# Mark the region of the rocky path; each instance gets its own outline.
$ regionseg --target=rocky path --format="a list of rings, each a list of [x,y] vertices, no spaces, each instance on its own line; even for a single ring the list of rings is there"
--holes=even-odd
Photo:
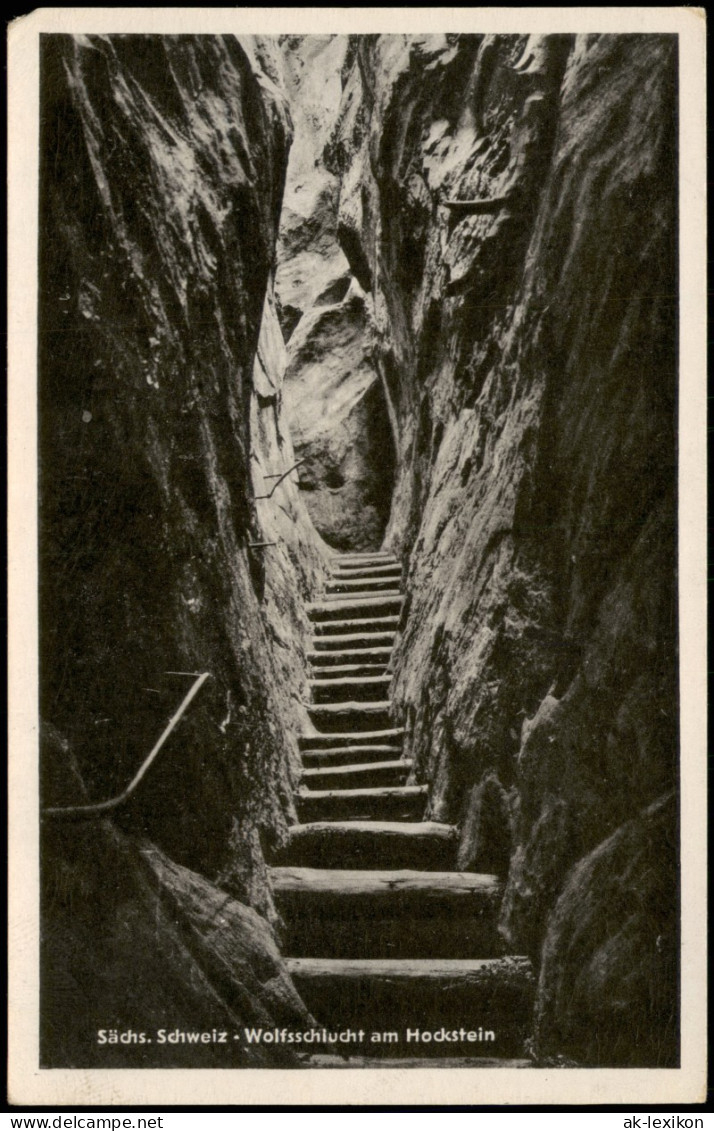
[[[353,1034],[328,1052],[309,1057],[309,1064],[329,1067],[427,1063],[524,1066],[530,1062],[521,1059],[532,994],[532,975],[527,959],[503,955],[496,927],[502,885],[496,876],[455,871],[457,829],[423,819],[428,789],[411,781],[412,762],[402,755],[402,730],[393,725],[389,665],[403,601],[400,563],[387,553],[347,554],[336,559],[324,598],[309,608],[314,628],[310,711],[316,733],[301,737],[304,765],[298,808],[301,823],[291,828],[289,840],[271,873],[275,898],[287,927],[286,950],[290,972],[309,1010],[332,1032]]]

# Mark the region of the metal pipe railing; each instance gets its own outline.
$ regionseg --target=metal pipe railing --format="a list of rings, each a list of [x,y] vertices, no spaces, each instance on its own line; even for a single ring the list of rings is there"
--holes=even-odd
[[[493,198],[471,199],[442,199],[440,203],[454,212],[460,212],[478,214],[490,214],[506,208],[515,203],[514,195]]]
[[[272,488],[268,494],[255,496],[255,500],[261,500],[270,499],[277,488],[284,479],[304,462],[306,457],[304,457],[298,461],[284,473],[280,474]],[[275,478],[275,475],[265,475],[264,478]]]
[[[104,802],[66,807],[49,807],[42,810],[42,817],[63,818],[88,818],[100,816],[119,807],[128,801],[135,791],[158,755],[164,744],[183,716],[203,685],[210,677],[211,673],[205,672],[198,675],[192,686],[138,771],[122,793]]]

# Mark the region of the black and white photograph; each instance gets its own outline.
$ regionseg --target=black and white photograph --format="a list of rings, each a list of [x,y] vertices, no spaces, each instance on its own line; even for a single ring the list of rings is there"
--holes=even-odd
[[[496,29],[473,8],[451,27],[334,31],[329,19],[271,21],[215,32],[209,20],[158,32],[120,8],[99,27],[57,23],[37,35],[36,183],[28,193],[28,269],[36,274],[36,350],[22,390],[34,416],[19,523],[36,548],[35,609],[14,636],[36,656],[36,716],[11,743],[11,772],[35,783],[27,820],[11,826],[11,864],[37,854],[37,892],[17,890],[36,907],[36,1065],[16,1091],[31,1104],[43,1077],[97,1079],[97,1097],[161,1070],[189,1070],[198,1100],[241,1087],[259,1068],[262,1094],[324,1080],[325,1096],[372,1077],[418,1097],[425,1071],[494,1104],[546,1081],[584,1103],[602,1069],[677,1097],[689,1031],[683,944],[683,859],[702,830],[703,749],[682,724],[682,697],[700,685],[682,642],[682,578],[694,575],[683,552],[682,491],[700,487],[681,462],[700,442],[682,435],[682,413],[701,403],[681,360],[686,272],[682,265],[682,58],[679,25],[590,31],[576,20]],[[689,973],[702,967],[704,939],[689,931]],[[693,171],[691,207],[704,192]]]

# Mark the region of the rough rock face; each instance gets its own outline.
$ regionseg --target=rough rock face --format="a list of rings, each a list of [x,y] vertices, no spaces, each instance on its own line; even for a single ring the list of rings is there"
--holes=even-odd
[[[389,515],[393,474],[393,443],[381,385],[365,346],[372,339],[362,295],[355,283],[342,303],[310,310],[300,321],[289,344],[289,361],[286,376],[286,412],[296,451],[303,461],[300,471],[300,484],[312,522],[326,541],[337,550],[371,549],[380,546]]]
[[[304,313],[313,307],[339,302],[348,289],[351,275],[350,268],[336,238],[336,218],[340,181],[325,168],[321,155],[337,115],[342,92],[340,76],[347,45],[347,38],[339,36],[283,37],[281,48],[284,79],[290,103],[294,131],[280,223],[276,281],[279,315],[287,340]]]
[[[661,810],[668,861],[630,824],[639,809],[668,793],[676,778],[675,475],[675,163],[676,42],[668,36],[466,36],[368,37],[351,42],[340,116],[327,148],[329,168],[342,179],[337,233],[356,277],[370,296],[379,368],[387,389],[397,448],[397,479],[385,546],[409,557],[409,599],[394,684],[418,778],[432,783],[431,817],[463,822],[461,861],[479,867],[479,829],[502,825],[498,852],[510,861],[501,924],[510,949],[543,961],[535,1052],[605,1064],[631,1063],[621,1042],[596,1047],[575,1020],[567,993],[583,969],[578,995],[587,1018],[606,1018],[609,1033],[625,1000],[631,1028],[650,1025],[652,978],[663,976],[656,1005],[661,1041],[645,1045],[643,1063],[675,1064],[676,978],[653,960],[637,977],[628,977],[651,945],[670,954],[675,914],[658,923],[644,912],[632,930],[594,913],[618,879],[647,904],[652,868],[668,869],[676,841],[670,810]],[[677,888],[663,885],[656,897],[673,908]],[[635,864],[621,846],[637,842]]]
[[[199,981],[223,1004],[211,1016],[246,1016],[260,996],[247,982],[244,997],[233,997],[234,973],[208,964],[170,915],[155,954],[152,895],[134,847],[137,838],[161,847],[161,888],[191,921],[220,897],[213,880],[275,923],[260,842],[280,837],[292,812],[292,772],[302,708],[300,641],[304,618],[298,598],[317,584],[322,552],[289,483],[270,504],[253,499],[256,472],[280,470],[293,453],[281,441],[279,382],[269,359],[254,365],[275,243],[290,136],[285,99],[276,86],[278,57],[266,43],[223,37],[48,37],[43,42],[40,396],[41,412],[41,710],[45,737],[42,767],[43,804],[63,806],[110,798],[128,784],[198,672],[210,671],[209,680],[132,800],[113,819],[129,847],[110,851],[111,826],[47,823],[44,915],[48,939],[68,923],[66,892],[73,892],[71,962],[45,965],[44,1008],[55,1011],[63,977],[83,987],[94,948],[115,953],[115,965],[97,956],[91,980],[96,1013],[114,1019],[125,963],[140,998],[176,1003],[175,1022],[209,1016]],[[234,903],[229,922],[239,951],[246,923],[262,940],[244,960],[248,967],[270,948],[268,923]],[[51,1034],[44,1054],[50,1063],[89,1063],[85,1031],[76,1040]],[[95,853],[104,861],[101,901],[91,869]],[[167,957],[175,944],[179,957],[173,970]],[[273,1008],[270,995],[261,999],[267,1018]],[[132,952],[120,959],[120,934]],[[280,539],[278,548],[250,545]]]
[[[323,153],[338,114],[348,42],[343,36],[284,37],[281,46],[295,132],[288,170],[284,205],[281,217],[276,282],[279,315],[288,344],[286,383],[286,412],[297,456],[303,460],[299,477],[309,514],[322,537],[333,547],[341,550],[378,548],[389,517],[394,473],[393,442],[382,385],[372,358],[373,334],[363,295],[337,239],[337,214],[340,180],[324,166]]]
[[[41,1033],[41,1062],[48,1067],[267,1067],[294,1063],[295,1057],[241,1042],[184,1044],[167,1039],[176,1031],[241,1033],[243,1025],[285,1024],[300,1027],[312,1021],[286,974],[269,925],[260,915],[199,875],[177,865],[149,844],[141,848],[106,822],[77,825],[69,831],[52,828],[46,834],[45,900],[52,912],[44,918],[42,951],[43,1021]],[[137,1041],[109,1043],[112,1029],[119,1033],[134,1033]]]
[[[256,549],[255,569],[263,571],[260,588],[277,680],[274,690],[279,707],[279,717],[288,728],[291,762],[297,769],[302,763],[293,736],[311,726],[304,704],[308,698],[305,651],[310,634],[304,606],[322,586],[325,569],[325,549],[308,515],[299,487],[296,457],[285,414],[285,389],[286,351],[275,308],[272,279],[266,295],[254,368],[250,411],[251,473],[261,549]]]
[[[550,918],[544,945],[536,1023],[536,1042],[542,1056],[557,1055],[566,1047],[579,1062],[595,1062],[605,1057],[619,1064],[636,1067],[669,1060],[677,1041],[677,1014],[672,1010],[671,987],[677,980],[679,930],[672,892],[676,889],[678,852],[672,836],[678,825],[674,795],[668,795],[625,824],[583,859],[572,872]],[[633,1018],[637,1025],[633,1042]]]

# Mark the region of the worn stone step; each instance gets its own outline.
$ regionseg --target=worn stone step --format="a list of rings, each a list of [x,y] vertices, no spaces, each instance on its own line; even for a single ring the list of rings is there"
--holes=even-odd
[[[377,744],[393,744],[402,742],[404,734],[404,729],[400,727],[388,727],[373,731],[304,735],[298,736],[298,744],[302,751],[322,750],[345,746],[361,746]]]
[[[396,563],[394,564],[383,564],[371,566],[357,565],[343,566],[332,570],[331,577],[336,580],[341,579],[357,579],[361,577],[369,578],[384,577],[392,577],[401,578],[402,572],[402,564]]]
[[[396,593],[403,594],[399,577],[395,577],[376,580],[365,578],[353,579],[334,579],[328,582],[324,591],[324,595],[317,599],[321,600],[326,599],[331,600],[337,597],[344,599],[362,593],[372,596],[389,595]]]
[[[337,703],[305,704],[311,718],[324,733],[335,733],[345,731],[370,731],[376,728],[387,728],[392,721],[392,706],[390,700],[363,701],[352,700]]]
[[[391,596],[355,595],[348,597],[312,603],[307,606],[308,615],[312,622],[317,622],[327,620],[361,619],[377,616],[383,616],[399,614],[404,600],[403,596],[398,593]]]
[[[399,580],[395,575],[385,577],[362,577],[354,579],[350,578],[334,578],[326,584],[325,591],[326,595],[344,595],[367,593],[371,594],[383,592],[400,592]]]
[[[275,858],[275,863],[314,868],[367,869],[419,869],[427,871],[446,871],[455,868],[458,834],[455,827],[437,822],[342,821],[327,821],[290,826],[286,845]]]
[[[349,648],[315,651],[308,653],[308,660],[313,667],[343,667],[351,665],[387,665],[393,653],[393,647],[388,644],[380,644],[374,647],[354,648]]]
[[[361,676],[371,677],[386,675],[387,661],[379,662],[371,662],[367,660],[363,663],[358,662],[343,664],[334,663],[326,666],[313,661],[312,668],[312,674],[315,680],[329,680],[354,679]],[[313,654],[321,658],[324,654]],[[336,655],[339,660],[339,654]]]
[[[344,635],[335,634],[313,638],[313,650],[321,652],[343,652],[347,654],[374,652],[378,650],[392,652],[395,639],[395,630],[388,631],[348,633]]]
[[[303,770],[301,781],[304,786],[310,789],[326,790],[348,788],[367,788],[390,785],[404,784],[412,766],[412,761],[404,759],[392,759],[378,762],[354,763],[341,766],[310,768]]]
[[[376,576],[383,576],[401,578],[402,574],[402,563],[395,560],[383,559],[378,561],[370,560],[333,563],[327,580],[331,580],[341,577]]]
[[[504,947],[497,928],[502,889],[496,876],[454,872],[388,868],[379,870],[295,867],[279,867],[270,870],[274,898],[286,926],[284,945],[287,954],[320,957],[413,957],[430,956],[441,958],[501,955]]]
[[[372,603],[372,600],[378,598],[384,600],[391,598],[403,600],[403,595],[400,589],[392,585],[386,589],[380,589],[376,590],[364,589],[345,591],[325,591],[320,600],[319,604],[332,604],[339,602],[343,605],[347,603],[352,604]]]
[[[373,702],[378,699],[386,698],[392,679],[391,674],[381,674],[352,678],[347,677],[326,679],[313,679],[308,682],[314,704],[337,703],[343,703],[347,701],[357,701],[368,700]]]
[[[400,786],[369,789],[314,791],[300,790],[296,799],[299,818],[301,822],[349,819],[362,819],[418,821],[422,818],[428,791],[426,786]]]
[[[367,746],[353,747],[345,746],[335,747],[324,750],[304,752],[302,757],[305,768],[326,768],[332,766],[352,765],[357,761],[363,764],[369,762],[393,761],[399,758],[402,749],[400,744],[377,744]]]
[[[391,632],[392,641],[399,623],[399,615],[390,615],[386,616],[370,616],[359,619],[351,618],[335,620],[313,621],[312,627],[313,635],[313,648],[320,648],[320,638],[329,635],[339,636],[341,644],[350,636],[365,639],[376,634],[385,634]]]
[[[525,958],[511,956],[502,958],[437,960],[433,958],[411,959],[369,959],[287,958],[288,969],[309,1011],[326,1027],[398,1034],[396,1041],[383,1044],[390,1056],[404,1052],[408,1055],[431,1053],[436,1044],[447,1045],[452,1053],[477,1051],[496,1057],[520,1057],[523,1053],[523,1043],[529,1027],[534,985],[530,962]],[[435,1042],[434,1033],[460,1033],[476,1035],[476,1041]]]
[[[394,555],[384,551],[374,551],[376,552],[354,553],[348,553],[337,555],[332,559],[332,566],[341,568],[347,565],[380,565],[385,564],[396,565],[400,564],[399,560]]]
[[[485,908],[491,915],[497,911],[503,887],[495,875],[469,872],[447,871],[430,872],[413,869],[384,869],[374,870],[292,867],[281,866],[270,868],[270,880],[276,898],[290,902],[290,897],[314,905],[317,914],[325,915],[330,911],[349,912],[349,917],[360,916],[372,918],[377,910],[393,912],[396,907],[405,915],[415,912],[424,917],[432,917],[435,908],[452,916],[480,914]]]

